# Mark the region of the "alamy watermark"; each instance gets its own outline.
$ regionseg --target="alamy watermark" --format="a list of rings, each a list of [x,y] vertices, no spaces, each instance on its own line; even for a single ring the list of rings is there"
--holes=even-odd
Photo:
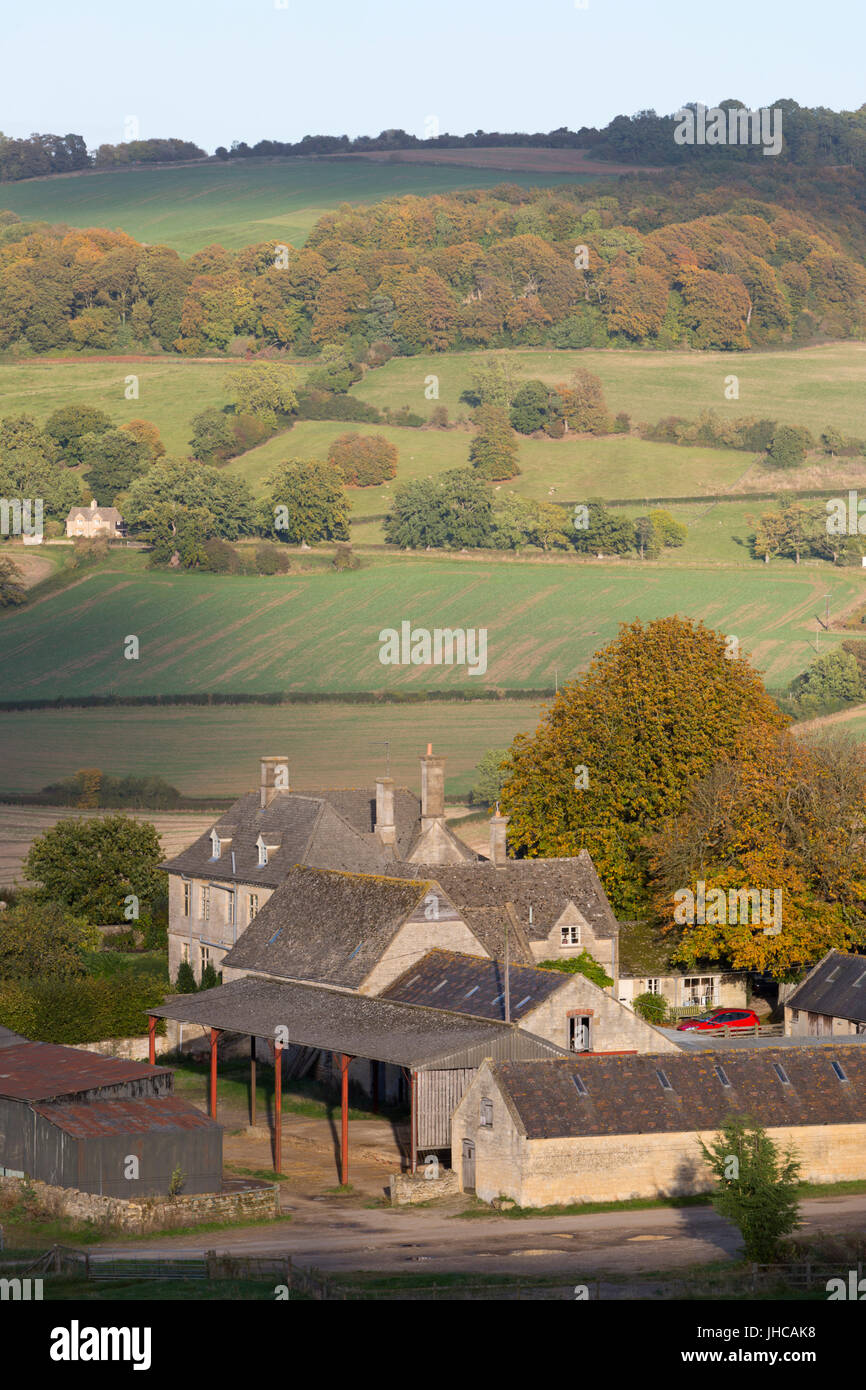
[[[708,890],[704,881],[698,880],[694,892],[688,888],[677,890],[674,894],[674,920],[678,925],[695,924],[764,926],[764,935],[775,935],[781,931],[783,889],[730,889],[712,888]]]
[[[0,535],[7,537],[11,535],[21,536],[41,542],[43,538],[43,498],[14,499],[0,498]]]
[[[487,669],[487,629],[435,629],[413,628],[410,621],[404,619],[399,630],[392,628],[381,629],[378,638],[380,643],[379,662],[384,665],[466,665],[468,675],[484,675]]]
[[[866,499],[860,501],[856,490],[849,490],[847,500],[840,498],[829,499],[826,504],[827,513],[826,530],[828,535],[866,535]]]
[[[778,156],[782,150],[782,121],[783,113],[781,108],[763,108],[752,110],[743,107],[737,108],[707,107],[697,102],[694,107],[683,108],[675,113],[674,141],[679,145],[735,146],[750,145],[762,145],[764,156]]]

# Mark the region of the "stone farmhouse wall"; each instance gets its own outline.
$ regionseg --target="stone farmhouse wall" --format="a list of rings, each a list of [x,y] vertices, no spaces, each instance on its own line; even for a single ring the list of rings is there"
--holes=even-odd
[[[127,1231],[147,1232],[217,1221],[252,1220],[277,1216],[278,1211],[278,1186],[269,1184],[232,1191],[166,1198],[123,1199],[54,1186],[36,1180],[29,1183],[41,1208],[56,1216],[117,1226]],[[23,1180],[9,1177],[0,1177],[0,1189],[19,1189]]]

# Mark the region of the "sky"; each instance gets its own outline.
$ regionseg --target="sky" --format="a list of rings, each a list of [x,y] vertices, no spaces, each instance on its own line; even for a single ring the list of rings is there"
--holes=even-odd
[[[322,0],[78,0],[39,0],[38,5],[9,0],[1,39],[0,131],[11,137],[39,133],[81,133],[90,147],[127,138],[134,117],[141,138],[174,136],[193,140],[209,151],[237,140],[298,140],[303,134],[372,134],[396,126],[423,137],[428,118],[435,118],[440,131],[575,129],[647,108],[669,114],[688,101],[715,103],[731,97],[755,108],[788,96],[803,104],[854,110],[866,101],[866,8],[857,0],[733,0],[686,4],[681,0]]]

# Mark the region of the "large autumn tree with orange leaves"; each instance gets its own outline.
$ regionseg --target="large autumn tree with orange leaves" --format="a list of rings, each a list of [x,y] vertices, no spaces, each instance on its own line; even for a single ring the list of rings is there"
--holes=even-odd
[[[585,675],[563,687],[533,735],[518,735],[510,751],[501,801],[510,818],[509,839],[513,852],[533,857],[573,855],[585,847],[592,856],[611,901],[620,913],[638,914],[648,907],[648,838],[682,810],[692,789],[725,754],[732,754],[748,729],[778,731],[788,723],[766,692],[758,674],[736,650],[736,643],[702,624],[675,616],[646,623],[623,624],[617,639],[597,653]]]
[[[689,967],[699,960],[722,961],[736,969],[767,970],[779,979],[792,979],[832,949],[863,950],[866,943],[866,752],[862,745],[844,739],[824,740],[810,746],[788,731],[752,727],[745,731],[733,753],[723,756],[709,775],[694,786],[681,813],[670,820],[658,835],[653,858],[653,901],[660,919],[679,939],[674,956]],[[678,920],[675,894],[686,888],[694,894],[698,880],[705,882],[705,895],[720,888],[731,905],[730,890],[779,891],[777,932],[754,923],[752,913],[715,911],[702,914],[722,921]]]

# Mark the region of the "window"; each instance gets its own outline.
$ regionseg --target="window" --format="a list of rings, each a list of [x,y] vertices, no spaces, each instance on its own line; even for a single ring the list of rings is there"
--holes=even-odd
[[[714,999],[714,977],[694,977],[683,980],[683,1002],[688,1006],[700,1005],[705,1007],[712,1004]]]
[[[782,1064],[774,1063],[773,1068],[778,1078],[783,1084],[790,1085],[790,1080]]]
[[[841,1064],[834,1060],[831,1064],[833,1070],[837,1078],[841,1082],[847,1082],[848,1078]]]
[[[663,1090],[670,1091],[674,1089],[667,1075],[663,1070],[657,1069],[656,1071],[656,1075]]]
[[[189,917],[190,913],[191,886],[189,882],[183,882],[183,914],[185,917]]]
[[[221,852],[221,843],[220,838],[216,831],[211,831],[212,857],[214,859],[219,859]]]
[[[200,961],[202,972],[210,964],[211,958],[210,948],[202,943],[200,946]]]
[[[835,967],[826,978],[826,982],[830,982],[835,980],[839,976],[840,972],[840,967]]]
[[[188,941],[181,943],[181,961],[184,962],[189,963],[190,957],[190,949]]]
[[[259,840],[258,845],[258,863],[259,867],[268,865],[268,850],[263,841]]]
[[[727,1088],[731,1088],[731,1083],[723,1067],[717,1065],[714,1069],[715,1073],[723,1087]]]
[[[646,981],[646,992],[655,995],[661,995],[661,980],[658,978],[651,978]]]
[[[205,920],[209,920],[210,912],[210,887],[206,885],[202,885],[200,892],[200,916]]]
[[[234,926],[235,920],[235,894],[231,892],[227,894],[226,913],[226,918],[228,926]]]
[[[590,1050],[590,1017],[583,1015],[571,1015],[568,1020],[568,1042],[569,1050],[579,1052]]]
[[[248,897],[248,922],[251,923],[257,914],[258,910],[258,894],[250,894]]]
[[[468,990],[464,996],[464,998],[470,998],[473,994],[479,990],[480,986],[474,985]]]
[[[480,1126],[486,1128],[493,1128],[493,1104],[492,1099],[485,1098],[481,1100],[480,1113]]]
[[[576,946],[580,944],[580,929],[578,925],[570,925],[560,927],[561,935],[561,947],[567,947]]]
[[[581,1096],[586,1096],[589,1094],[585,1084],[580,1076],[575,1075],[573,1079],[575,1087],[578,1092]]]

